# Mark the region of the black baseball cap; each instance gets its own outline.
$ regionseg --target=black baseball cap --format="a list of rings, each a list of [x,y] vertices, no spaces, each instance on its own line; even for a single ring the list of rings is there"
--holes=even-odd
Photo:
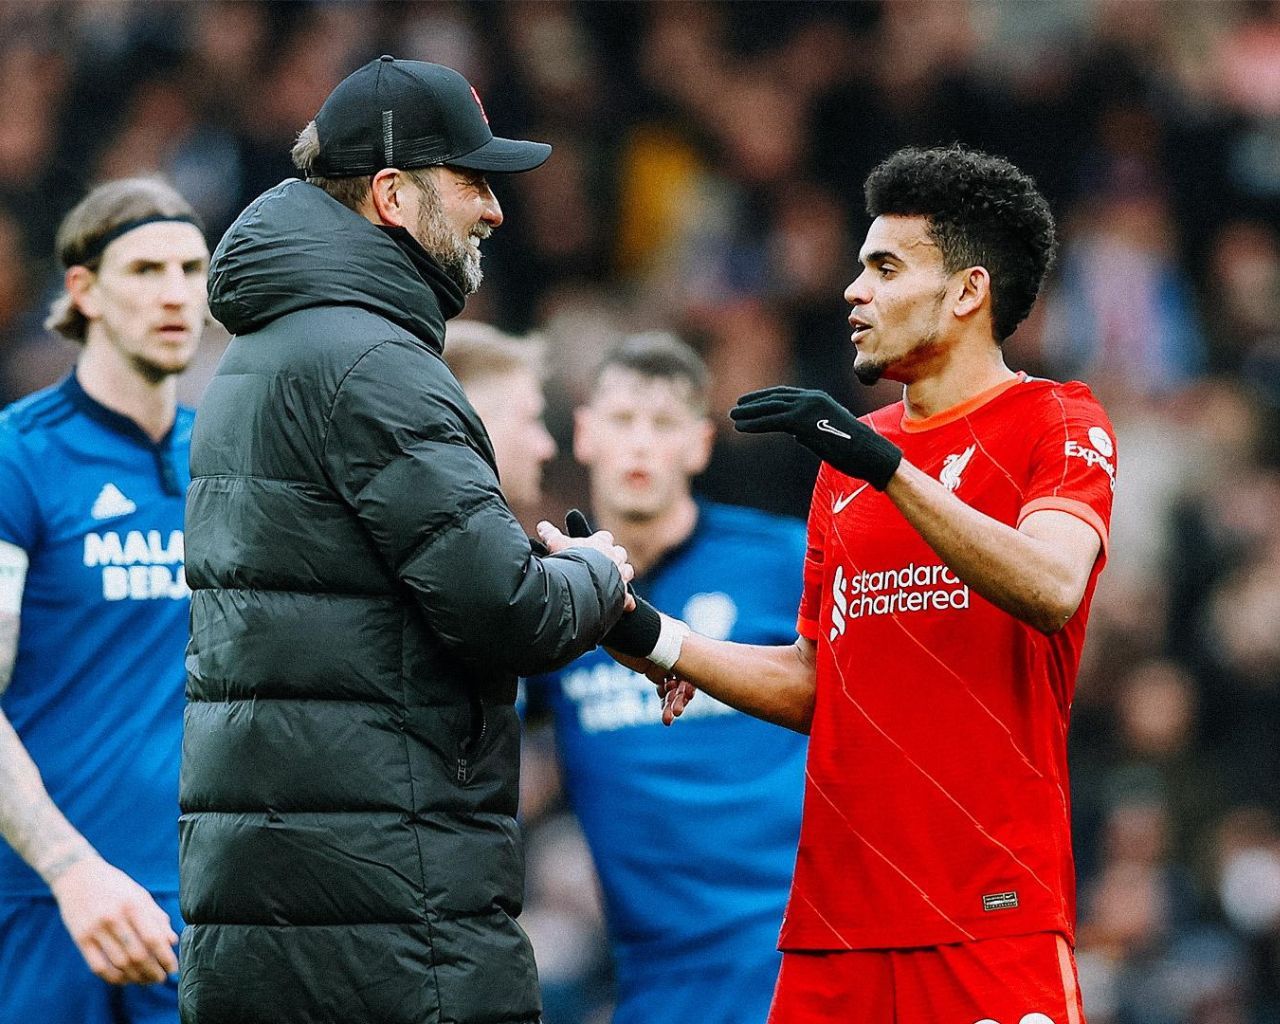
[[[307,171],[319,177],[341,177],[374,174],[387,166],[408,169],[445,164],[482,171],[515,172],[532,170],[546,161],[552,149],[549,144],[494,137],[478,94],[461,74],[441,65],[384,55],[358,69],[338,84],[315,116],[320,150]]]

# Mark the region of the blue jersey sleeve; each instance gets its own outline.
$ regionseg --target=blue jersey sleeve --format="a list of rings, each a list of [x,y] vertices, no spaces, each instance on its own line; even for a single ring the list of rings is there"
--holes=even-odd
[[[20,442],[20,435],[8,428],[0,428],[0,539],[30,552],[38,543],[40,532],[39,508],[36,500],[35,491]]]
[[[553,688],[558,684],[561,672],[555,672],[520,678],[516,705],[517,711],[524,722],[532,718],[536,719],[550,712]]]

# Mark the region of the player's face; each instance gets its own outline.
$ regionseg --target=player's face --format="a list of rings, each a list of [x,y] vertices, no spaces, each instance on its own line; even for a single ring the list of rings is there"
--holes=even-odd
[[[856,349],[854,372],[864,384],[872,384],[883,377],[908,383],[926,373],[946,348],[944,304],[951,275],[945,273],[940,250],[930,237],[926,218],[919,216],[879,216],[873,221],[859,256],[864,269],[843,293],[852,308],[849,320]]]
[[[589,404],[578,410],[575,423],[575,457],[590,470],[593,505],[597,513],[633,521],[658,518],[688,496],[691,478],[706,468],[714,432],[705,415],[692,406],[689,383],[678,379],[649,377],[616,367],[605,370]]]
[[[97,273],[91,276],[77,302],[90,324],[89,338],[99,337],[140,374],[153,382],[182,371],[188,365],[200,340],[206,322],[208,251],[202,233],[193,225],[180,222],[156,222],[129,231],[107,245]]]
[[[540,382],[531,370],[513,370],[480,379],[467,388],[467,395],[484,423],[494,448],[502,487],[509,503],[523,509],[533,508],[541,500],[543,467],[556,453],[556,445],[543,423],[544,402]]]
[[[419,191],[413,198],[417,209],[409,211],[408,223],[414,236],[432,256],[436,258],[455,283],[467,294],[475,292],[483,279],[480,245],[504,219],[501,208],[482,172],[448,167],[432,168],[432,174],[439,202],[434,202]]]

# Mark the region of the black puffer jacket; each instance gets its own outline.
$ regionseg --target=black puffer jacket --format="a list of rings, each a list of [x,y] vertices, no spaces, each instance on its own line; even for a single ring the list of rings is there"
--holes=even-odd
[[[462,295],[418,247],[379,229],[308,184],[292,180],[262,195],[233,225],[213,256],[211,311],[235,334],[196,416],[186,528],[186,568],[193,595],[181,800],[182,1012],[194,1024],[429,1024],[533,1021],[540,1014],[536,975],[527,939],[518,925],[524,872],[517,824],[518,724],[513,707],[517,675],[557,667],[591,648],[622,611],[623,587],[615,567],[594,550],[537,558],[501,496],[486,431],[439,356],[445,319],[461,309]]]

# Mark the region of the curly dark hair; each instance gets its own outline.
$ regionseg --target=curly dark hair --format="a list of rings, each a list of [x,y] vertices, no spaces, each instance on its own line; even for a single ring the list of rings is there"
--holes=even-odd
[[[904,148],[892,154],[874,169],[864,184],[868,215],[918,215],[926,217],[931,235],[941,251],[945,273],[949,274],[966,267],[983,266],[991,278],[993,330],[997,341],[1003,342],[1029,313],[1053,259],[1056,245],[1054,220],[1048,204],[1031,178],[1005,159],[957,145],[939,148]]]

